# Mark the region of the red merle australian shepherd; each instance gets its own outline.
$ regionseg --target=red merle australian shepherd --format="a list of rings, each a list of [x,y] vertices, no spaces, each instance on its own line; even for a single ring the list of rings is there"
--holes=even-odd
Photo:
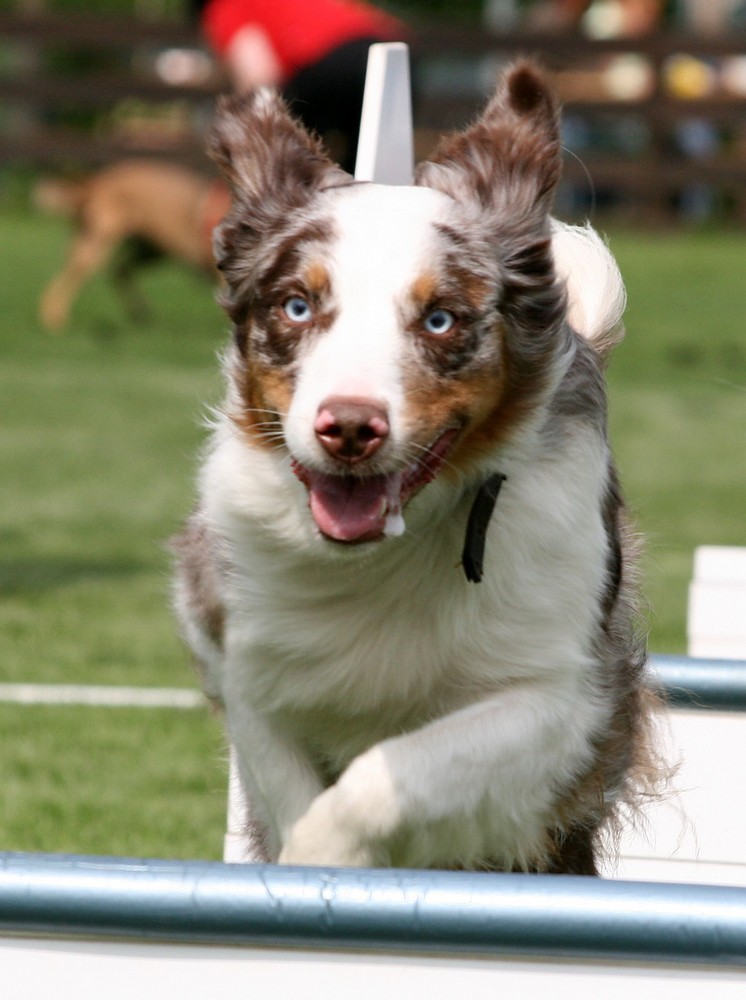
[[[593,230],[560,225],[549,216],[561,160],[557,106],[539,70],[520,62],[506,72],[492,101],[473,126],[444,140],[409,188],[357,183],[333,163],[270,91],[224,101],[215,128],[212,152],[232,190],[232,209],[216,233],[216,257],[226,283],[222,299],[235,331],[225,361],[227,388],[200,474],[198,505],[180,540],[176,601],[182,628],[201,665],[207,693],[221,703],[254,821],[247,831],[247,859],[334,866],[396,866],[596,873],[603,834],[651,781],[644,647],[638,634],[629,535],[607,439],[603,363],[620,334],[624,292],[615,262]]]

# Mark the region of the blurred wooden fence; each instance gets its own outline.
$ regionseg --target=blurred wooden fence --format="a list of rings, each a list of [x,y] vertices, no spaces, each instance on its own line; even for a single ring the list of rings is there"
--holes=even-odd
[[[75,14],[68,16],[46,14],[35,17],[0,13],[0,161],[43,167],[71,168],[97,165],[125,155],[162,155],[203,165],[202,125],[209,117],[213,98],[224,82],[211,59],[201,49],[195,30],[180,24]]]
[[[515,34],[498,36],[476,28],[462,29],[433,24],[416,28],[413,44],[416,87],[415,114],[419,155],[425,155],[441,131],[468,122],[490,92],[500,63],[519,53],[537,56],[554,72],[566,109],[565,214],[614,211],[633,219],[657,220],[706,211],[746,221],[746,35],[703,37],[657,34],[634,40],[592,41],[576,34]],[[86,15],[31,17],[0,12],[0,163],[59,169],[94,166],[124,155],[166,155],[206,168],[202,139],[215,96],[227,83],[190,25]]]

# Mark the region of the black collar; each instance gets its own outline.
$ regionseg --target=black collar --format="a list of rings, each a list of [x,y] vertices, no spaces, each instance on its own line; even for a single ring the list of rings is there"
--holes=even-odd
[[[489,476],[478,490],[469,514],[462,557],[463,570],[469,582],[479,583],[482,578],[487,528],[496,504],[500,489],[507,476],[498,472]]]

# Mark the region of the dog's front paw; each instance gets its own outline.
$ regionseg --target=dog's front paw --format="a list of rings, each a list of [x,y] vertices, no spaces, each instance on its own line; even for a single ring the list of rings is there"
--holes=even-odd
[[[378,757],[373,750],[352,764],[335,785],[320,794],[290,830],[279,857],[280,864],[289,864],[340,867],[362,867],[385,866],[389,860],[385,842],[397,825],[398,819],[395,800],[388,782],[383,780]]]
[[[332,867],[372,867],[376,863],[373,851],[352,837],[346,836],[339,831],[317,821],[317,817],[306,814],[294,827],[288,840],[279,857],[280,864]]]
[[[360,830],[354,830],[352,824],[342,821],[338,790],[331,788],[317,797],[305,814],[295,823],[279,856],[279,863],[286,864],[343,867],[368,867],[374,863],[374,850],[363,842]]]

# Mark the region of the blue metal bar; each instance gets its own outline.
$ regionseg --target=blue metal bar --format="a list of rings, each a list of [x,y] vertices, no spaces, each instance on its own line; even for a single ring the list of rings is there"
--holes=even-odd
[[[322,869],[168,861],[148,861],[56,855],[0,854],[0,928],[12,933],[170,940],[194,943],[218,942],[291,947],[444,952],[605,960],[746,966],[746,889],[716,886],[622,882],[583,877],[396,870]]]
[[[746,661],[710,659],[658,654],[651,656],[650,664],[653,680],[659,684],[669,704],[683,707],[718,709],[739,711],[746,710]]]

